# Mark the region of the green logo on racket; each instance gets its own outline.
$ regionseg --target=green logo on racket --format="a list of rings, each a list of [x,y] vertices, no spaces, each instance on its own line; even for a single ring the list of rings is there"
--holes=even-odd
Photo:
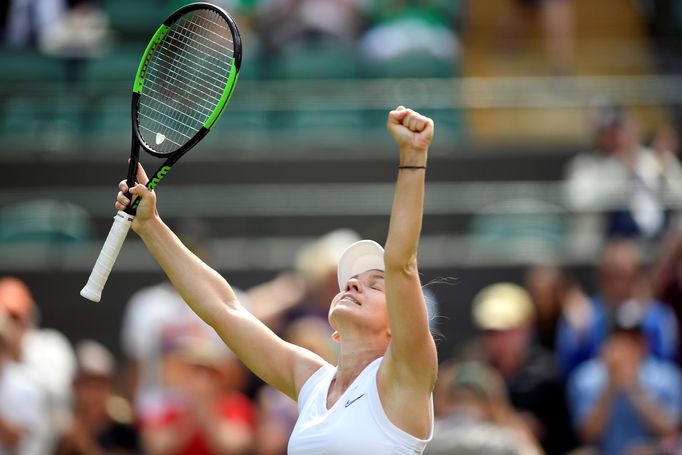
[[[147,185],[148,190],[153,190],[160,182],[165,176],[171,168],[171,166],[162,166],[152,179],[150,181]]]

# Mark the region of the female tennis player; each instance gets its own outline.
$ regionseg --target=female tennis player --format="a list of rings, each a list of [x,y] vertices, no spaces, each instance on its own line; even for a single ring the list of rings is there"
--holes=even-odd
[[[300,415],[289,441],[288,454],[421,454],[432,434],[433,420],[432,392],[437,374],[437,358],[435,344],[429,330],[426,308],[417,267],[417,249],[421,229],[427,156],[434,129],[433,120],[401,106],[388,114],[387,128],[399,147],[400,162],[385,251],[375,242],[364,240],[353,244],[343,253],[338,266],[339,292],[331,302],[328,319],[334,331],[333,337],[340,345],[338,365],[332,366],[310,351],[283,341],[242,306],[226,280],[191,253],[162,221],[157,211],[155,193],[146,189],[147,176],[142,168],[138,168],[138,184],[129,190],[134,197],[143,197],[132,226],[192,310],[215,329],[230,349],[259,377],[298,402]],[[124,195],[128,188],[122,180],[115,207],[124,210],[130,202]]]

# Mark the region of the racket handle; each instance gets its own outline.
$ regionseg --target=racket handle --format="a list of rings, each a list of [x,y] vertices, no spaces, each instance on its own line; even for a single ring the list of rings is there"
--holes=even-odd
[[[101,298],[101,294],[132,223],[134,216],[122,211],[118,211],[114,218],[114,222],[99,255],[87,282],[84,288],[80,291],[80,295],[93,302],[99,302]]]

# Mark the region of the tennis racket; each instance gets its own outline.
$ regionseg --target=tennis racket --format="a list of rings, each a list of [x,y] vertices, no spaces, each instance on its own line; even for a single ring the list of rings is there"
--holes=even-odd
[[[147,46],[137,71],[132,92],[132,145],[127,180],[128,187],[134,186],[140,148],[156,157],[165,158],[165,162],[150,177],[147,188],[153,190],[168,173],[176,162],[208,133],[226,107],[237,82],[241,61],[241,40],[236,24],[227,12],[212,4],[200,2],[187,5],[172,13],[157,30]],[[137,198],[126,211],[117,211],[114,222],[87,282],[79,294],[94,302],[99,302],[106,282],[134,218],[141,198]]]

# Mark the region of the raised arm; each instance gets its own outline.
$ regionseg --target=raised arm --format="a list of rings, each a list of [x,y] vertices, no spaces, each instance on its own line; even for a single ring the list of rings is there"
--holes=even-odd
[[[391,342],[385,357],[387,373],[384,378],[403,393],[429,397],[435,383],[437,371],[437,358],[435,344],[430,332],[425,302],[417,266],[417,252],[422,223],[427,155],[434,129],[433,121],[410,109],[399,107],[389,113],[387,128],[400,148],[400,163],[384,256],[385,264],[385,285],[391,335]]]
[[[294,399],[307,378],[325,363],[323,359],[309,351],[282,340],[240,304],[233,290],[226,280],[187,249],[173,232],[163,222],[156,209],[156,196],[143,185],[149,180],[140,165],[137,178],[139,183],[129,191],[133,196],[142,197],[132,228],[142,239],[150,252],[160,265],[172,283],[192,310],[216,331],[226,344],[248,368],[263,380]],[[124,181],[119,184],[120,192],[115,206],[119,210],[125,209],[130,202],[124,195],[128,188]]]

